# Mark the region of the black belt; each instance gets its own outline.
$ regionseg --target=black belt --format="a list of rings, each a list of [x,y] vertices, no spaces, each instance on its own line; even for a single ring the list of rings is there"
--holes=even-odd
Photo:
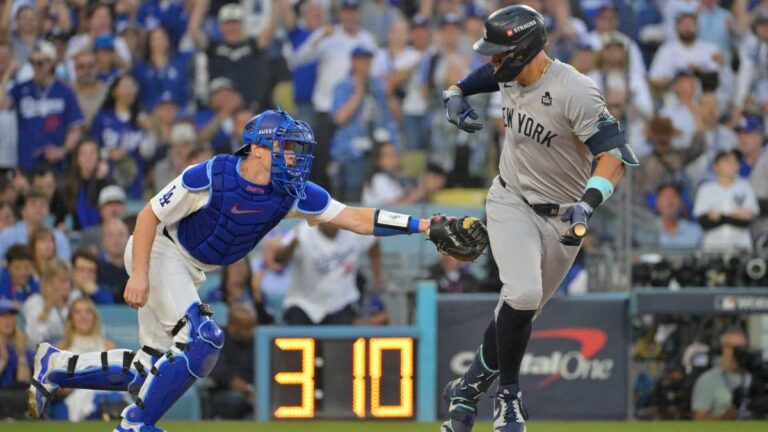
[[[562,206],[559,204],[531,204],[521,195],[524,202],[536,213],[541,216],[546,217],[555,217],[560,215],[565,212],[568,206]],[[507,189],[507,182],[499,175],[499,181],[503,188]]]

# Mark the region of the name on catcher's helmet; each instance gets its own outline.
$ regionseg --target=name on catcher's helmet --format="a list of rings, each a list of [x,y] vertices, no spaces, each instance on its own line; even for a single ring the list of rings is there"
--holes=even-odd
[[[503,60],[494,73],[494,79],[499,82],[506,82],[514,80],[522,70],[537,54],[543,50],[547,42],[547,32],[543,16],[533,8],[523,5],[515,5],[500,9],[489,16],[485,22],[484,36],[473,45],[473,49],[482,55],[491,56],[507,53]]]
[[[247,122],[242,133],[244,144],[233,154],[242,156],[249,154],[252,144],[271,149],[272,155],[271,182],[274,187],[300,199],[306,198],[305,189],[310,172],[313,159],[313,148],[316,143],[314,134],[310,126],[306,122],[294,119],[287,113],[279,109],[267,110],[257,115]]]

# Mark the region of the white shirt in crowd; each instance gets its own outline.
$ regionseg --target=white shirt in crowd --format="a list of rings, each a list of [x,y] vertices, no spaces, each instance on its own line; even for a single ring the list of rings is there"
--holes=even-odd
[[[736,179],[730,186],[723,186],[716,180],[706,182],[699,187],[695,199],[693,212],[695,217],[700,217],[712,212],[717,212],[724,216],[740,209],[746,209],[758,214],[759,209],[755,193],[748,181],[741,179]],[[705,232],[703,244],[703,250],[713,250],[734,249],[738,248],[752,250],[752,242],[749,227],[739,227],[728,224],[724,224]]]
[[[641,51],[637,42],[620,32],[614,32],[611,34],[618,36],[628,48],[629,60],[629,66],[631,73],[644,79],[646,74],[646,66]],[[604,33],[600,33],[595,30],[593,30],[586,35],[585,40],[593,49],[596,52],[602,49]]]
[[[650,68],[649,77],[651,81],[665,80],[672,79],[679,70],[688,70],[695,68],[705,71],[717,72],[721,69],[720,65],[712,58],[720,52],[714,45],[697,40],[690,46],[684,45],[676,38],[661,45],[654,57]]]
[[[752,32],[748,32],[740,46],[739,53],[740,64],[736,78],[734,104],[739,107],[743,107],[749,97],[753,98],[756,104],[762,105],[768,102],[768,43],[756,37]]]
[[[302,223],[283,239],[283,244],[288,245],[296,236],[299,241],[292,260],[292,276],[291,287],[283,303],[283,309],[295,306],[303,310],[313,322],[320,323],[327,315],[340,311],[350,304],[359,301],[360,295],[355,282],[361,255],[369,250],[376,243],[376,237],[364,236],[347,231],[339,230],[334,238],[329,238],[317,228],[312,228]]]
[[[406,190],[398,179],[388,173],[380,172],[373,175],[370,181],[364,185],[361,200],[363,206],[370,207],[376,207],[396,202],[405,196]]]
[[[40,321],[39,318],[44,308],[44,299],[41,293],[37,293],[30,296],[24,303],[21,308],[21,312],[25,319],[25,330],[28,346],[32,349],[42,342],[54,343],[62,338],[64,333],[64,329],[68,313],[68,307],[59,308],[54,307],[50,310],[45,321]]]
[[[318,61],[318,67],[317,80],[313,91],[312,102],[317,112],[328,113],[332,105],[334,88],[341,81],[348,76],[351,65],[351,53],[357,46],[364,46],[374,52],[377,46],[372,34],[365,30],[359,30],[354,36],[345,32],[339,24],[329,36],[324,37],[325,28],[318,28],[301,46],[290,60],[293,67]]]

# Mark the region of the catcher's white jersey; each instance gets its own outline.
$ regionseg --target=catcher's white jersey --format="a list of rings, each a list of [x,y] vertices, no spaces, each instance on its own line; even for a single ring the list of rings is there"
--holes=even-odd
[[[577,71],[571,66],[555,60],[544,75],[532,85],[525,87],[516,82],[500,83],[502,112],[502,118],[506,131],[500,162],[500,176],[515,189],[520,190],[527,202],[532,204],[551,203],[570,203],[580,200],[591,172],[593,154],[601,153],[596,144],[587,143],[603,124],[615,122],[608,111],[603,97],[594,81]]]

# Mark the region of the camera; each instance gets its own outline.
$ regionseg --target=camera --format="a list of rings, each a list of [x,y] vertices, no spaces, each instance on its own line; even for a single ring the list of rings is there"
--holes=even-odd
[[[764,286],[768,285],[768,265],[764,256],[754,255],[745,258],[743,276],[744,286]]]
[[[739,366],[745,371],[750,373],[751,377],[751,383],[747,389],[741,388],[735,389],[733,393],[733,405],[737,407],[744,405],[754,418],[765,418],[768,414],[768,361],[764,360],[761,352],[757,351],[752,351],[742,348],[734,348],[734,358]]]

